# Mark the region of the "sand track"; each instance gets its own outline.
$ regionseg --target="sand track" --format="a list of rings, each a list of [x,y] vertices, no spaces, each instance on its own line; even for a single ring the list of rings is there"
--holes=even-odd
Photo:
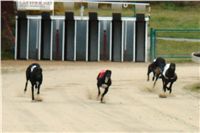
[[[25,68],[33,61],[2,61],[2,84],[3,106],[3,132],[48,132],[46,131],[56,132],[136,132],[199,132],[199,112],[200,108],[199,103],[199,94],[182,89],[187,85],[195,83],[200,81],[199,74],[200,69],[198,64],[177,64],[178,81],[174,84],[172,92],[174,94],[168,96],[167,98],[159,98],[158,95],[161,91],[162,85],[160,79],[157,83],[156,87],[152,88],[154,82],[146,82],[146,73],[147,63],[121,63],[101,62],[97,63],[75,62],[55,62],[43,61],[39,62],[43,69],[44,80],[41,89],[41,93],[40,97],[44,100],[41,102],[31,102],[31,94],[30,83],[29,83],[26,95],[23,91],[25,84]],[[112,76],[113,84],[105,98],[105,104],[101,104],[96,99],[97,92],[96,83],[96,77],[98,72],[103,68],[108,68],[112,70],[113,74]]]

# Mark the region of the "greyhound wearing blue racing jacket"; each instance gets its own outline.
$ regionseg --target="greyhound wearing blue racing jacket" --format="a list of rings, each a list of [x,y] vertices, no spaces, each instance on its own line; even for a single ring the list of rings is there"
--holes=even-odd
[[[152,81],[154,81],[153,87],[155,87],[156,81],[157,81],[159,77],[161,77],[163,71],[166,64],[166,62],[164,58],[160,57],[159,57],[155,59],[154,60],[148,67],[147,76],[147,81],[149,81],[149,75],[152,71],[153,72],[153,76]]]

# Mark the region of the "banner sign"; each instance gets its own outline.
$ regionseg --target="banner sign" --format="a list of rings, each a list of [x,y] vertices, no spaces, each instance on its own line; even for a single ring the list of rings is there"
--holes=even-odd
[[[16,1],[17,3],[17,10],[54,10],[54,0],[18,0]]]

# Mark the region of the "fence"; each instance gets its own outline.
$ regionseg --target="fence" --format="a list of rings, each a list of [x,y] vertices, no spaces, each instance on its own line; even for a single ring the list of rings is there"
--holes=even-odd
[[[200,29],[155,29],[151,28],[150,33],[150,59],[152,60],[156,58],[156,57],[173,58],[173,59],[178,58],[184,58],[188,59],[191,58],[191,53],[195,51],[200,51]]]

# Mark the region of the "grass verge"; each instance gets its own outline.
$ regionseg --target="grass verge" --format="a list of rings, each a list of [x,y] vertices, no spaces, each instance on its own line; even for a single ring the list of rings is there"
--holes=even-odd
[[[199,42],[195,42],[181,41],[164,40],[158,39],[159,40],[155,40],[157,41],[156,46],[157,51],[156,51],[158,55],[188,55],[190,56],[192,52],[199,51],[200,51],[200,44]]]
[[[151,7],[152,11],[151,10],[150,27],[157,29],[163,29],[161,28],[168,29],[200,29],[200,16],[199,14],[200,10],[199,6],[188,6],[169,8],[163,8],[163,7],[159,5],[155,5]],[[177,37],[186,38],[200,38],[199,33],[200,35],[199,31],[198,33],[191,33],[185,32],[181,34],[177,33],[170,33],[166,32],[158,35],[158,36],[163,37],[174,37],[179,38]]]
[[[184,87],[184,89],[196,92],[200,93],[200,83],[193,83],[195,84],[188,85]]]

